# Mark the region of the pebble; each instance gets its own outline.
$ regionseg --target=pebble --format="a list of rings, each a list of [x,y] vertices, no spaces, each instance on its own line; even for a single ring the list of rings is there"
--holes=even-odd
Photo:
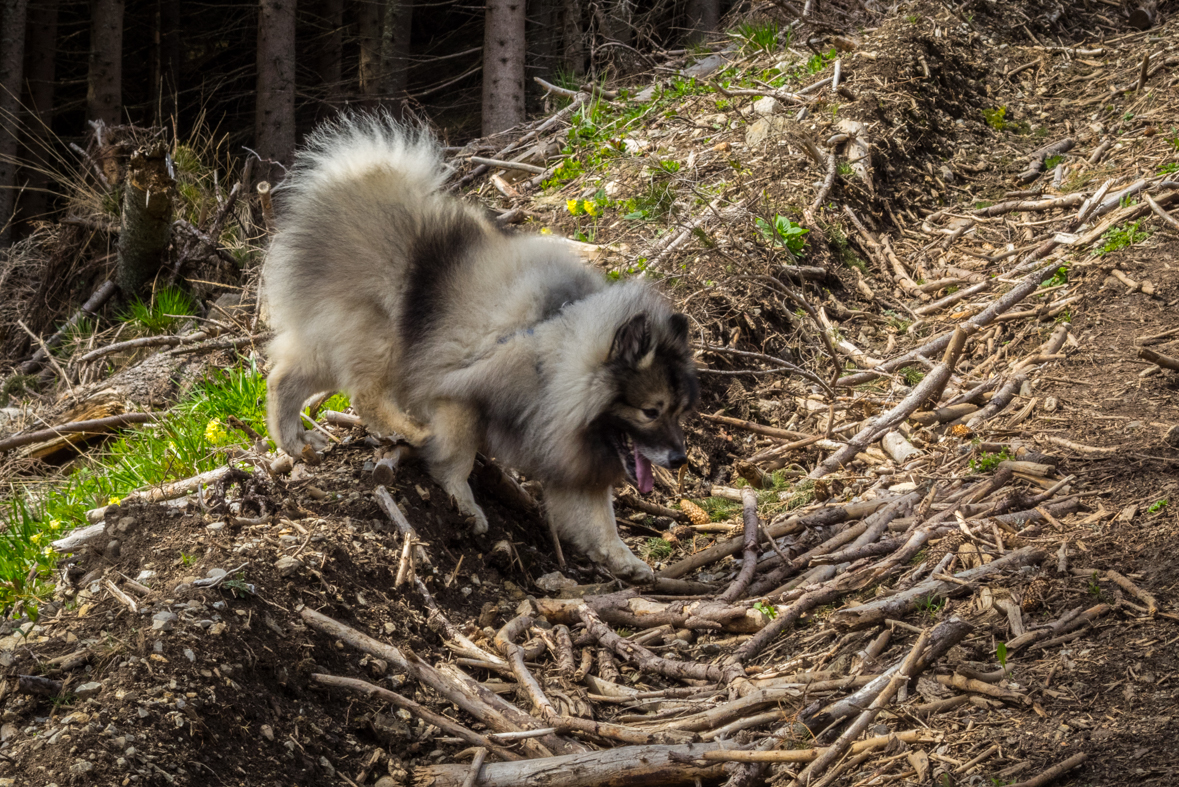
[[[120,541],[116,539],[112,539],[108,544],[105,551],[105,555],[110,558],[118,558],[121,553],[121,545]]]
[[[155,614],[152,619],[152,629],[162,631],[170,631],[174,626],[178,618],[176,614],[169,611],[163,611]]]
[[[276,561],[275,566],[276,569],[282,577],[288,578],[298,573],[303,566],[302,562],[297,558],[290,556],[282,556]]]
[[[262,725],[261,730],[261,734],[269,741],[273,741],[275,736],[273,729],[270,725]]]
[[[224,576],[228,573],[225,569],[217,568],[212,568],[207,571],[206,577],[210,579],[216,579]]]
[[[80,699],[87,699],[97,695],[102,689],[102,682],[91,681],[80,685],[74,690],[74,694]]]
[[[14,724],[6,723],[0,726],[0,743],[8,740],[18,733],[18,729]]]
[[[206,526],[206,530],[214,533],[218,533],[225,529],[225,522],[216,522],[210,523]]]
[[[777,108],[778,104],[777,100],[773,96],[768,96],[754,102],[752,106],[754,113],[760,116],[764,116],[773,114]]]
[[[185,648],[183,652],[185,657],[191,662],[195,662],[195,654],[190,648]]]
[[[94,769],[94,764],[87,760],[81,760],[70,767],[70,772],[77,775],[88,773]]]
[[[136,581],[142,583],[149,581],[156,576],[156,572],[153,570],[148,570],[147,569],[140,571],[136,577]]]

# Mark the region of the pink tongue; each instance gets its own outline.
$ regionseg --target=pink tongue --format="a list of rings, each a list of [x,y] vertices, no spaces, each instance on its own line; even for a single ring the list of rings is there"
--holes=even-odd
[[[636,482],[639,492],[645,495],[652,492],[653,488],[653,476],[650,462],[639,450],[637,445],[634,450]]]

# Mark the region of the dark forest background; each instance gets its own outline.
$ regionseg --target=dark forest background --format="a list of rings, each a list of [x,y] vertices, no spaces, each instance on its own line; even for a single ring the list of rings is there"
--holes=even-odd
[[[284,0],[181,2],[177,0],[0,0],[0,220],[7,238],[53,208],[53,176],[102,126],[160,126],[173,141],[198,134],[217,139],[228,155],[241,156],[250,148],[264,160],[288,162],[294,145],[319,120],[346,107],[381,107],[429,120],[451,144],[510,127],[539,109],[542,93],[533,76],[568,87],[646,67],[649,52],[692,44],[717,28],[723,0],[488,0],[487,5],[419,0]]]

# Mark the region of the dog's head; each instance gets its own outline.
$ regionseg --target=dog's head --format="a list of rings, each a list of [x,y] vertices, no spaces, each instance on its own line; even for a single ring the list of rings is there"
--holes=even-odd
[[[699,395],[698,382],[688,343],[688,317],[679,313],[654,314],[641,312],[620,325],[616,330],[606,364],[614,385],[615,397],[601,418],[608,440],[617,453],[626,473],[639,491],[645,494],[653,489],[652,463],[675,470],[687,462],[680,417],[697,406]]]

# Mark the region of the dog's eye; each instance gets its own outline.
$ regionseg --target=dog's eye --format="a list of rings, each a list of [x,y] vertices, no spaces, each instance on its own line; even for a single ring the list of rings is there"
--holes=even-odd
[[[658,418],[660,411],[655,408],[645,408],[641,411],[645,417],[651,420]]]

